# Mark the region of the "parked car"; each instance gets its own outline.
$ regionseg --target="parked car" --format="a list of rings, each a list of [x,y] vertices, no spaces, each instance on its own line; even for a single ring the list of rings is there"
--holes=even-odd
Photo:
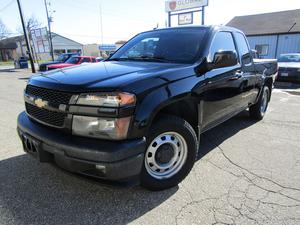
[[[280,55],[279,60],[278,58],[279,70],[277,80],[280,81],[300,82],[300,53],[291,53],[287,54],[284,54]]]
[[[192,168],[198,153],[200,141],[200,134],[216,126],[248,108],[251,117],[260,120],[265,116],[271,95],[274,78],[277,73],[277,60],[254,61],[245,35],[239,30],[223,26],[198,26],[161,29],[140,33],[124,45],[108,59],[101,63],[48,72],[46,75],[34,76],[29,80],[24,95],[26,112],[22,112],[18,118],[18,132],[26,152],[34,156],[42,162],[55,162],[60,166],[70,171],[98,178],[121,181],[138,179],[141,185],[151,190],[160,190],[172,187],[182,181]]]
[[[64,54],[60,54],[56,60],[51,62],[43,63],[39,65],[39,71],[44,72],[42,71],[46,71],[48,70],[47,66],[54,64],[63,63],[67,61],[70,57],[75,56],[80,56],[80,54],[78,53],[62,53]]]
[[[81,64],[84,63],[92,63],[96,62],[96,61],[95,57],[89,56],[74,56],[70,58],[65,62],[63,63],[53,64],[48,66],[48,70],[59,69],[68,67]]]

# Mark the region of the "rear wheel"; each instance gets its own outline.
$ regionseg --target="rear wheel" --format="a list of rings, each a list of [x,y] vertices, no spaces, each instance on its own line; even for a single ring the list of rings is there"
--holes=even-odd
[[[179,117],[169,116],[162,116],[162,118],[155,123],[153,125],[150,129],[149,134],[147,137],[147,146],[141,177],[141,185],[150,190],[161,190],[172,187],[176,185],[183,180],[190,171],[195,161],[197,153],[197,140],[195,132],[189,123]]]
[[[267,110],[270,97],[270,89],[266,86],[264,86],[263,90],[259,98],[258,102],[249,108],[249,112],[251,117],[258,120],[264,119],[263,118]]]

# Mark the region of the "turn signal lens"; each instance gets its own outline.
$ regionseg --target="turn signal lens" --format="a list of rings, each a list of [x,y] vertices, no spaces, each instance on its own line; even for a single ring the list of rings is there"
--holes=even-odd
[[[123,92],[119,92],[121,93],[91,93],[81,94],[78,99],[76,104],[83,105],[99,106],[110,107],[119,107],[127,105],[135,105],[136,101],[136,98],[134,94],[127,93]]]

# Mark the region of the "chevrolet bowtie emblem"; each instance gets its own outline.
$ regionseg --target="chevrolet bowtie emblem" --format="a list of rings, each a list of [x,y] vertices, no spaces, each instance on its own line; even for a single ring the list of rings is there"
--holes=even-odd
[[[39,98],[34,101],[34,102],[37,107],[42,108],[46,106],[47,105],[47,101],[43,101],[43,100]]]

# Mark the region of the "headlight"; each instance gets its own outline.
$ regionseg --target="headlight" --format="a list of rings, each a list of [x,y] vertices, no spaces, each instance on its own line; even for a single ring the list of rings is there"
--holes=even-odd
[[[121,92],[122,93],[91,93],[81,94],[78,99],[76,104],[83,105],[97,106],[112,107],[118,107],[126,105],[134,105],[136,101],[135,95]]]
[[[73,118],[72,133],[76,135],[91,137],[97,138],[108,139],[119,140],[127,138],[127,134],[131,118],[132,117],[118,118],[104,118],[94,117],[80,116],[74,115]]]

